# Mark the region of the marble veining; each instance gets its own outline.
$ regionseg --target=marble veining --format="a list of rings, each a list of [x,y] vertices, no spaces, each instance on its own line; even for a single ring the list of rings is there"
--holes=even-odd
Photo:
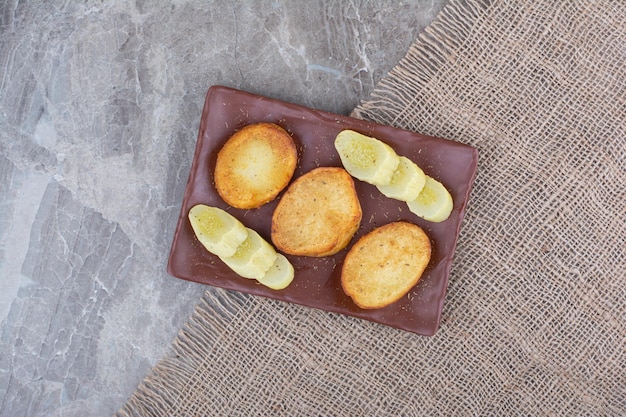
[[[65,416],[110,415],[120,408],[148,371],[163,356],[206,287],[172,278],[164,269],[194,149],[204,96],[210,85],[220,84],[328,111],[347,114],[403,56],[414,39],[445,5],[443,0],[395,2],[377,1],[324,2],[230,1],[70,1],[28,2],[9,0],[0,3],[0,390],[0,416]]]

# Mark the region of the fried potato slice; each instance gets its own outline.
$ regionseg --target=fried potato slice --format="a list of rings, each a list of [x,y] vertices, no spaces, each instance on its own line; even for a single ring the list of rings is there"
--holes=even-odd
[[[352,298],[356,305],[364,309],[380,309],[397,301],[409,292],[419,281],[430,260],[431,254],[431,246],[429,238],[419,226],[405,221],[398,221],[377,228],[360,238],[349,251],[343,263],[341,274],[341,284],[345,293]]]
[[[274,199],[288,184],[294,173],[297,162],[297,150],[292,137],[281,127],[272,123],[256,123],[244,127],[231,136],[218,152],[214,174],[215,185],[218,193],[227,204],[240,209],[250,209],[257,208]]]
[[[333,167],[321,167],[312,170],[295,180],[281,198],[272,216],[271,238],[275,246],[282,252],[293,255],[319,257],[333,255],[346,247],[359,227],[363,215],[352,177],[343,168]]]

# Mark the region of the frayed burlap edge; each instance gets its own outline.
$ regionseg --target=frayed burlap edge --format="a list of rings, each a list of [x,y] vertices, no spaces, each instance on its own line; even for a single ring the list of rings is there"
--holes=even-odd
[[[203,297],[195,308],[193,314],[178,335],[173,344],[171,353],[161,360],[157,364],[144,379],[132,396],[116,416],[121,417],[152,416],[170,416],[181,415],[178,405],[181,394],[187,392],[189,388],[195,384],[198,370],[202,369],[207,357],[202,354],[219,341],[220,335],[227,333],[228,325],[231,319],[245,305],[247,297],[243,295],[219,289],[206,290]]]
[[[379,82],[371,95],[352,111],[351,116],[357,118],[375,121],[381,121],[392,126],[398,126],[398,122],[410,107],[420,95],[421,86],[427,83],[437,74],[441,67],[456,59],[454,51],[459,48],[471,33],[473,27],[477,20],[482,18],[484,10],[489,7],[491,1],[479,0],[473,3],[462,1],[452,1],[444,7],[437,17],[417,38],[401,61]],[[399,98],[396,102],[389,100],[390,96]]]
[[[144,379],[126,404],[115,416],[121,417],[167,415],[174,416],[182,414],[178,411],[179,398],[194,384],[196,374],[207,359],[204,353],[214,344],[219,342],[220,335],[227,333],[229,320],[240,310],[245,301],[246,297],[235,293],[229,293],[220,289],[212,289],[204,292],[204,296],[196,306],[193,313],[174,341],[171,352],[156,365]]]

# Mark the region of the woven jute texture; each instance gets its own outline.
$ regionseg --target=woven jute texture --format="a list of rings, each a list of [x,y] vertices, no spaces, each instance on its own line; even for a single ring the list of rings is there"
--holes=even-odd
[[[470,144],[480,150],[479,170],[455,257],[440,330],[430,339],[350,317],[210,288],[175,342],[171,354],[156,365],[118,416],[216,416],[483,416],[612,416],[626,415],[626,5],[625,1],[544,1],[452,1],[412,46],[403,60],[380,83],[373,94],[356,109],[353,116]]]

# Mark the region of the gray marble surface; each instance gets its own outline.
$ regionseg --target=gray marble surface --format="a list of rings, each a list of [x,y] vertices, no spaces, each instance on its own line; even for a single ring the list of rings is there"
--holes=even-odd
[[[370,93],[377,81],[401,59],[416,36],[437,14],[446,1],[241,1],[62,1],[30,2],[2,0],[0,8],[0,416],[66,416],[111,415],[121,407],[153,365],[164,355],[206,287],[176,279],[165,273],[165,265],[193,153],[205,93],[211,85],[220,84],[324,110],[346,114]]]

